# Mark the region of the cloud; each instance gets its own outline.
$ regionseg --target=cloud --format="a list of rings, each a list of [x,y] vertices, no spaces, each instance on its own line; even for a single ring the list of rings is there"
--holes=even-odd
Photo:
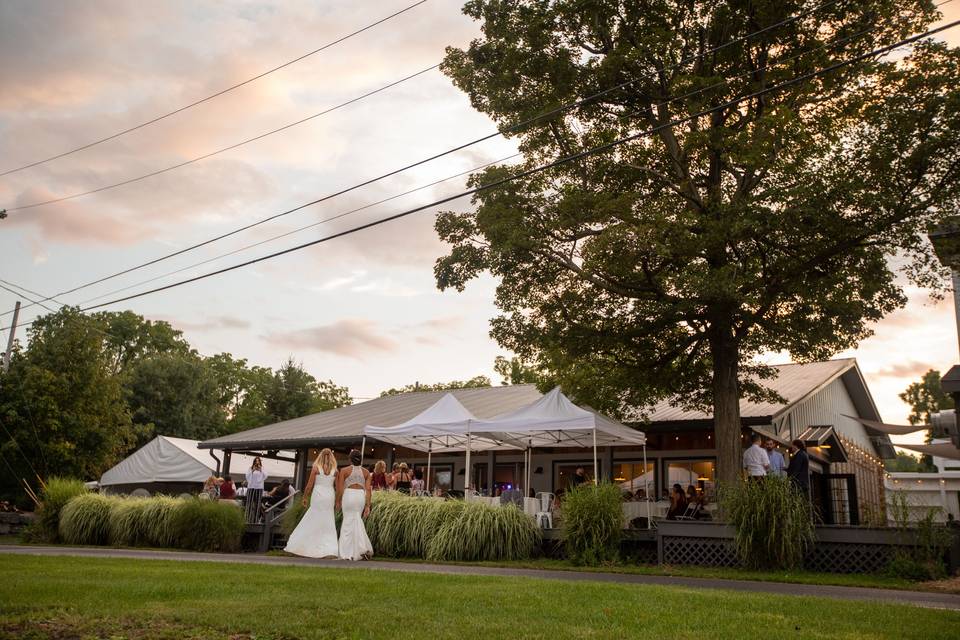
[[[873,376],[880,377],[903,378],[918,379],[925,373],[932,368],[929,362],[909,361],[907,362],[897,363],[874,372],[869,372]]]
[[[248,329],[252,326],[251,322],[242,318],[226,315],[215,316],[197,321],[191,321],[170,316],[160,315],[153,315],[152,319],[156,321],[166,321],[176,329],[187,331],[200,332],[208,332],[222,330],[244,330]]]
[[[296,350],[300,349],[324,352],[340,356],[362,360],[364,356],[392,352],[400,346],[397,341],[381,333],[376,323],[368,319],[356,318],[346,318],[329,324],[315,327],[285,332],[274,332],[263,336],[266,342],[274,346]]]

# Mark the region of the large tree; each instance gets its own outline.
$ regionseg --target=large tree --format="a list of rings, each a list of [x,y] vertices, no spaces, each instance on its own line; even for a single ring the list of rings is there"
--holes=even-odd
[[[924,235],[935,222],[957,212],[960,127],[958,52],[940,44],[922,43],[900,62],[868,59],[735,104],[729,102],[921,31],[937,17],[932,2],[915,0],[824,3],[771,0],[736,1],[471,0],[463,11],[482,23],[482,35],[465,50],[449,49],[442,68],[475,106],[503,127],[613,87],[618,87],[575,110],[510,131],[525,156],[518,167],[493,166],[471,177],[474,187],[636,133],[655,131],[605,153],[591,155],[475,195],[475,211],[443,213],[435,223],[440,237],[453,245],[435,268],[439,288],[463,288],[470,279],[487,270],[500,279],[495,302],[503,313],[492,321],[492,335],[506,348],[550,371],[579,400],[622,415],[664,397],[713,407],[720,480],[733,481],[739,470],[741,424],[738,403],[741,396],[769,396],[761,382],[773,371],[755,364],[758,354],[783,350],[799,361],[825,358],[869,336],[870,324],[906,302],[890,260],[897,257],[907,278],[928,286],[940,276]]]
[[[469,388],[483,388],[493,386],[490,377],[479,375],[467,380],[457,380],[428,384],[417,383],[409,384],[399,388],[391,388],[381,392],[380,397],[403,394],[413,392],[422,392],[450,390]]]
[[[130,418],[119,379],[113,372],[113,362],[103,347],[103,334],[97,320],[81,314],[75,309],[65,308],[60,311],[35,320],[29,330],[29,349],[17,350],[7,374],[0,375],[0,453],[9,465],[3,486],[6,496],[22,497],[13,478],[26,478],[33,488],[38,488],[34,473],[44,479],[52,475],[70,476],[93,481],[128,452],[134,441]]]

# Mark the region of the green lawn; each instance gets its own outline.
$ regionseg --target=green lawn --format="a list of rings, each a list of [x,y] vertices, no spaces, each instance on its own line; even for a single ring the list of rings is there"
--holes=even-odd
[[[367,570],[261,566],[187,562],[51,557],[0,556],[0,638],[138,638],[221,638],[230,640],[397,636],[423,638],[625,638],[644,637],[690,639],[729,638],[908,639],[956,638],[960,613],[883,604],[679,588],[513,578],[411,574]]]

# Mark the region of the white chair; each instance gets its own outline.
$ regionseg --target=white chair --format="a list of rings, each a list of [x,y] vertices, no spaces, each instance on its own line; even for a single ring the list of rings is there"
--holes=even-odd
[[[545,492],[540,492],[535,495],[538,502],[538,510],[535,516],[535,521],[540,528],[553,529],[552,507],[555,497],[553,493]]]

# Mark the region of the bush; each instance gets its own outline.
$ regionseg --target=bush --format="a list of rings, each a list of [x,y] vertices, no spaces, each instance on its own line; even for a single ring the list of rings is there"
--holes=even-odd
[[[796,490],[789,478],[778,476],[766,476],[762,482],[742,480],[735,484],[721,487],[719,493],[721,508],[728,523],[736,528],[735,547],[742,564],[749,568],[769,568],[790,569],[800,567],[807,550],[814,540],[814,525],[808,499]]]
[[[432,537],[426,556],[432,561],[513,560],[530,557],[540,539],[540,531],[533,520],[513,505],[494,507],[481,503],[462,503],[459,509],[446,509],[446,519]],[[435,503],[434,512],[444,512],[445,503]],[[434,522],[440,522],[442,518],[437,518]]]
[[[62,509],[73,498],[88,492],[82,481],[78,480],[56,477],[51,477],[47,481],[42,492],[40,506],[36,514],[36,518],[26,534],[26,538],[31,541],[52,543],[59,542],[59,525]]]
[[[231,504],[193,498],[178,500],[172,514],[172,525],[176,546],[180,548],[201,551],[221,551],[230,552],[239,550],[246,525],[244,515],[240,508]]]
[[[110,533],[110,515],[112,506],[117,499],[94,493],[89,493],[73,497],[60,512],[59,531],[60,539],[69,544],[94,545],[103,545],[109,543]]]
[[[492,507],[481,503],[466,503],[460,500],[436,500],[416,498],[393,492],[375,492],[371,512],[366,522],[368,534],[376,553],[383,556],[428,558],[432,560],[469,560],[522,559],[530,556],[539,540],[539,530],[531,519],[515,508]]]
[[[561,510],[564,524],[563,541],[565,552],[575,564],[593,565],[617,560],[623,525],[622,492],[618,486],[608,483],[602,483],[597,485],[583,484],[567,492],[562,503]]]
[[[145,504],[143,511],[143,518],[146,530],[144,545],[162,548],[171,548],[177,546],[177,532],[174,521],[174,515],[178,506],[183,500],[167,496],[157,496],[144,500]]]
[[[149,536],[150,524],[147,518],[146,510],[151,500],[139,498],[118,498],[112,502],[109,517],[109,539],[111,544],[121,546],[147,546],[149,542]]]
[[[899,490],[892,493],[890,497],[890,513],[897,527],[900,544],[886,569],[887,574],[895,577],[919,581],[945,578],[947,574],[944,557],[952,541],[952,536],[948,528],[936,521],[942,514],[941,507],[925,507],[921,505],[913,506],[907,492]],[[922,509],[922,513],[914,519],[914,514]]]
[[[302,504],[302,500],[294,500],[287,508],[283,514],[280,527],[283,534],[289,537],[292,533],[308,509]]]

